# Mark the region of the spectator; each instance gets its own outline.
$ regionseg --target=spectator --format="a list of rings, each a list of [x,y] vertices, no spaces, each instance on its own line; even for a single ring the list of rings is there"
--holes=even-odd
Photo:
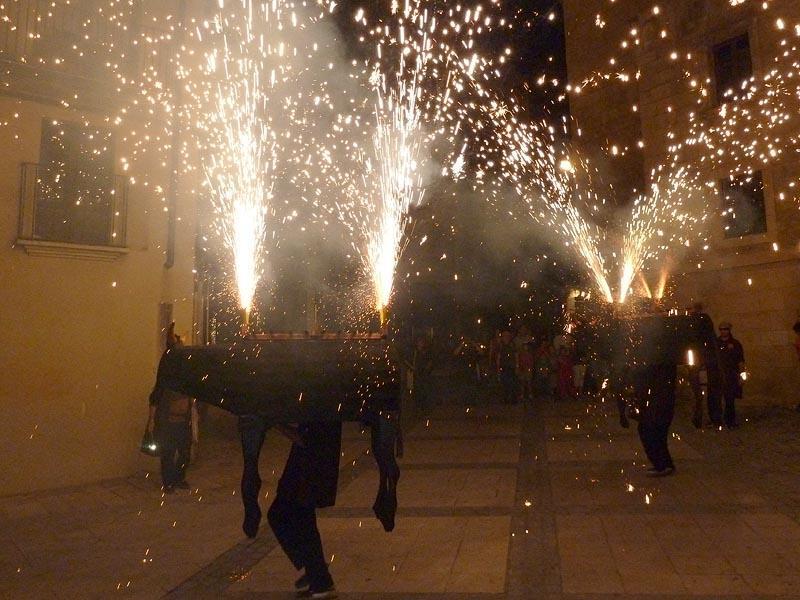
[[[517,356],[518,368],[518,373],[520,384],[520,394],[523,401],[532,401],[533,397],[533,377],[535,366],[534,350],[532,342],[528,342],[522,346]]]
[[[518,353],[521,352],[524,346],[529,343],[533,340],[530,330],[524,323],[519,328],[516,335],[514,339],[515,348]]]
[[[718,349],[722,382],[722,393],[724,400],[724,422],[727,428],[734,428],[738,426],[735,410],[735,402],[742,397],[742,385],[745,375],[745,368],[743,348],[740,342],[731,335],[732,325],[728,322],[721,322],[719,328]]]
[[[423,336],[417,337],[413,359],[413,393],[416,406],[420,410],[426,411],[430,409],[431,397],[431,376],[433,368],[433,357],[428,337]]]
[[[575,397],[574,370],[574,365],[571,351],[568,345],[563,345],[558,348],[557,363],[557,374],[558,378],[557,391],[557,398],[561,400]]]
[[[165,493],[172,493],[176,488],[189,489],[189,485],[185,478],[190,459],[192,435],[193,398],[170,390],[156,388],[150,395],[150,405],[147,431],[153,435],[159,447],[162,485]],[[174,322],[167,330],[166,353],[182,346],[181,340],[174,332]]]
[[[489,365],[489,374],[497,374],[497,366],[498,350],[501,342],[502,332],[501,330],[496,330],[494,334],[489,341],[488,347]]]
[[[552,380],[553,366],[553,353],[552,346],[547,339],[543,339],[536,350],[535,355],[535,369],[534,382],[537,393],[542,396],[552,396],[555,387]]]
[[[497,373],[503,390],[503,402],[509,404],[514,403],[516,399],[517,387],[516,374],[517,362],[512,333],[508,330],[504,330],[501,334],[499,343],[497,347],[496,364]]]

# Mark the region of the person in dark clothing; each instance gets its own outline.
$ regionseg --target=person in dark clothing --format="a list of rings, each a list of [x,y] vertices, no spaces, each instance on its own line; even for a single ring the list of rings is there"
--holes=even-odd
[[[648,476],[664,476],[674,474],[675,466],[668,448],[669,430],[674,417],[675,405],[675,388],[679,350],[678,337],[675,324],[667,318],[660,316],[651,316],[639,320],[635,327],[634,346],[633,350],[634,364],[632,377],[639,416],[638,433],[646,454],[653,466],[648,470]]]
[[[613,400],[617,408],[620,426],[627,429],[631,426],[628,417],[628,403],[626,397],[626,392],[630,379],[630,352],[629,343],[632,334],[629,330],[629,323],[615,315],[610,315],[607,320],[607,324],[603,325],[604,335],[601,339],[602,352],[608,361],[608,380],[606,386],[606,395]]]
[[[636,370],[634,374],[634,386],[639,412],[638,433],[646,454],[652,465],[648,472],[650,476],[671,475],[675,470],[675,466],[668,447],[669,430],[674,417],[675,405],[675,386],[677,369],[675,364],[652,364]]]
[[[431,380],[433,369],[433,355],[430,345],[430,341],[427,337],[421,336],[416,341],[412,362],[413,374],[413,393],[415,404],[419,410],[428,411],[431,407]]]
[[[732,325],[728,322],[722,322],[719,326],[718,350],[722,383],[722,395],[724,399],[724,420],[726,427],[733,428],[738,426],[735,409],[735,402],[742,397],[742,384],[745,371],[745,362],[743,348],[740,342],[734,338],[731,333]]]
[[[275,499],[268,512],[268,521],[280,545],[296,569],[305,571],[295,585],[299,589],[309,586],[304,597],[315,598],[335,598],[334,583],[325,560],[316,518],[316,509],[334,505],[337,491],[342,430],[341,422],[310,422],[299,425],[296,431],[297,439],[293,444],[283,473],[279,481]]]
[[[533,379],[535,367],[534,346],[533,342],[529,342],[522,345],[518,352],[518,358],[520,390],[520,394],[523,401],[530,402],[533,400]]]
[[[177,488],[189,489],[189,484],[185,478],[190,459],[191,443],[192,439],[191,428],[192,411],[194,400],[190,397],[171,390],[156,388],[151,394],[149,400],[150,405],[147,431],[152,434],[157,443],[159,450],[162,485],[164,492],[171,493]],[[180,339],[174,332],[174,322],[167,330],[166,353],[182,345]]]
[[[516,376],[517,366],[517,361],[516,352],[511,331],[506,330],[502,332],[497,349],[496,367],[498,375],[503,391],[503,402],[507,404],[515,403],[517,394],[517,380]]]
[[[692,420],[693,425],[699,429],[703,426],[703,387],[701,381],[701,371],[705,371],[706,377],[706,388],[705,393],[708,416],[712,425],[717,426],[721,425],[722,419],[722,412],[720,399],[721,387],[716,338],[713,322],[709,315],[704,312],[702,304],[696,302],[688,312],[689,320],[689,342],[694,364],[688,366],[688,377],[695,401]]]
[[[186,480],[186,471],[190,461],[191,439],[191,414],[193,399],[189,397],[170,390],[163,390],[158,394],[151,395],[151,419],[148,423],[148,429],[157,441],[159,449],[162,485],[165,492],[170,493],[176,488],[189,489],[190,485]]]

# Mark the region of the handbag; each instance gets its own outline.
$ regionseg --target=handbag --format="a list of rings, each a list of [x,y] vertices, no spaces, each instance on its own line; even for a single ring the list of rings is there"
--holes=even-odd
[[[140,446],[140,451],[147,455],[156,457],[160,455],[160,448],[152,432],[146,429],[143,436]]]

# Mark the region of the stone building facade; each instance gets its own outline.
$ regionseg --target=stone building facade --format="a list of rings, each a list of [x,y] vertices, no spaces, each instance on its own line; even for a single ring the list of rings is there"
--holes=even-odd
[[[147,402],[163,343],[163,327],[172,319],[185,340],[195,340],[195,200],[185,191],[176,166],[161,154],[144,154],[134,172],[125,172],[124,158],[134,154],[133,141],[113,121],[126,99],[115,89],[118,83],[103,64],[110,59],[92,41],[111,34],[134,70],[143,68],[134,43],[148,17],[142,2],[126,3],[128,24],[109,33],[96,13],[101,1],[53,2],[22,0],[1,7],[8,19],[0,21],[0,198],[0,307],[0,496],[124,475],[154,463],[137,452],[147,416]],[[155,9],[175,14],[181,0],[164,0]],[[143,126],[132,119],[131,128]]]
[[[605,0],[563,0],[571,110],[586,147],[602,148],[602,165],[622,202],[648,183],[653,168],[668,161],[670,146],[687,137],[689,115],[710,128],[720,123],[720,106],[734,108],[739,100],[730,98],[740,81],[759,81],[777,66],[776,58],[785,51],[795,52],[799,41],[794,26],[800,22],[800,3],[789,0],[731,2],[727,0],[673,0],[661,3],[639,0],[610,3]],[[670,267],[670,305],[681,308],[692,302],[701,301],[715,321],[732,321],[735,336],[743,342],[751,377],[745,397],[795,405],[800,366],[792,344],[795,338],[791,328],[800,315],[800,207],[793,182],[800,176],[800,160],[787,154],[768,160],[724,159],[700,163],[704,178],[712,185],[705,198],[711,216],[706,233],[709,248],[685,250]],[[734,221],[729,202],[736,202],[738,214],[753,213],[745,220]],[[731,191],[730,181],[740,186]]]

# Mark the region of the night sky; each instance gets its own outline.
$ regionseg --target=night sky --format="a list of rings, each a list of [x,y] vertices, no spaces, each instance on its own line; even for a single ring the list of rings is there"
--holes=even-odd
[[[503,0],[502,4],[493,10],[485,5],[484,10],[499,18],[503,17],[516,23],[515,27],[510,33],[506,28],[476,38],[482,44],[477,51],[484,56],[496,55],[507,47],[513,48],[513,55],[503,68],[503,76],[492,83],[493,90],[501,97],[514,94],[525,101],[533,116],[542,116],[546,113],[564,114],[567,109],[565,102],[555,107],[555,101],[563,90],[550,84],[556,78],[561,85],[566,77],[565,42],[561,6],[559,0]],[[379,16],[378,11],[388,12],[389,2],[367,4],[362,0],[344,0],[338,4],[334,16],[351,57],[365,57],[363,50],[371,51],[372,47],[359,48],[358,40],[359,26],[353,21],[353,14],[361,7],[372,21]],[[536,79],[545,74],[549,85],[541,87],[536,85]]]

